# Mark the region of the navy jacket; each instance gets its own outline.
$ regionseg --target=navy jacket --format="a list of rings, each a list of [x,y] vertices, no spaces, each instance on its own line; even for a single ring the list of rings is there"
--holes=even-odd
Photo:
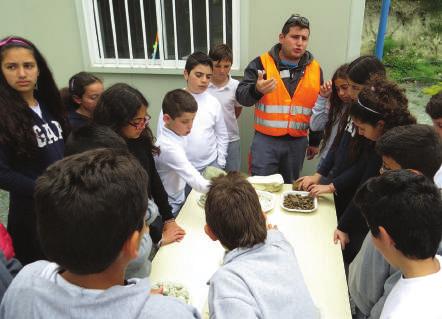
[[[35,185],[35,181],[45,170],[50,165],[56,161],[63,158],[64,150],[64,144],[61,126],[47,111],[43,105],[39,105],[42,111],[42,119],[29,108],[35,120],[35,125],[32,127],[37,139],[38,149],[35,158],[31,160],[21,160],[17,159],[10,145],[0,144],[0,188],[10,192],[9,218],[27,219],[26,215],[30,213],[33,214],[33,194]]]

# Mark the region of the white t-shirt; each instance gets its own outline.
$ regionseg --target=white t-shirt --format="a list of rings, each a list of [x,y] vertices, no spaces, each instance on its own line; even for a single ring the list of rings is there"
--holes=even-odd
[[[183,136],[179,136],[164,126],[156,144],[159,146],[161,151],[159,155],[154,157],[156,168],[161,179],[168,196],[169,203],[172,207],[172,211],[175,215],[185,200],[185,187],[186,183],[196,190],[205,193],[208,191],[209,181],[205,179],[193,166],[188,159],[186,155],[185,150],[187,143],[187,138]]]
[[[437,271],[439,272],[430,275],[408,279],[401,277],[388,296],[381,314],[381,319],[415,319],[419,318],[432,319],[442,319],[442,308],[440,304],[442,293],[442,270]],[[441,266],[442,266],[442,256],[435,255]]]
[[[38,104],[34,106],[29,107],[40,117],[41,119],[42,117],[42,112],[39,104]]]
[[[216,160],[220,167],[224,167],[226,163],[227,150],[228,144],[228,135],[223,115],[221,106],[218,100],[206,91],[199,94],[192,94],[198,105],[198,110],[196,114],[190,134],[187,137],[187,144],[185,148],[187,157],[191,164],[199,171],[203,170]],[[157,128],[157,139],[161,136],[164,125],[163,114],[161,110],[159,117]]]
[[[220,103],[222,107],[225,122],[228,133],[229,138],[229,142],[237,141],[240,139],[239,130],[237,119],[235,113],[235,107],[242,107],[237,101],[235,95],[239,82],[239,81],[229,76],[229,80],[226,85],[222,87],[218,87],[211,83],[209,85],[207,91],[212,95],[217,98]]]
[[[438,188],[441,189],[442,189],[442,165],[439,170],[436,173],[434,177],[434,181]]]

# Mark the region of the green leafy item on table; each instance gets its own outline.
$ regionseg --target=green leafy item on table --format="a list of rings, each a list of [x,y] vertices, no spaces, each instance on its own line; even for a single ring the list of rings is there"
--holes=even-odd
[[[188,291],[182,284],[169,282],[159,282],[152,286],[153,289],[158,289],[162,287],[164,291],[161,293],[165,296],[171,296],[179,299],[183,301],[188,304],[190,300]]]

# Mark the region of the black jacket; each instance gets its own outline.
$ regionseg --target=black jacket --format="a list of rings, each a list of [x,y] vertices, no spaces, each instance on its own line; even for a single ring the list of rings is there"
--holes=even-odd
[[[128,139],[126,140],[129,150],[139,161],[148,174],[149,180],[148,189],[149,187],[149,198],[153,198],[154,202],[158,206],[160,215],[161,215],[163,222],[169,219],[173,218],[172,211],[171,207],[168,202],[168,196],[164,188],[163,184],[157,171],[151,149],[149,149],[147,141],[144,140],[144,138],[140,138],[136,139]]]

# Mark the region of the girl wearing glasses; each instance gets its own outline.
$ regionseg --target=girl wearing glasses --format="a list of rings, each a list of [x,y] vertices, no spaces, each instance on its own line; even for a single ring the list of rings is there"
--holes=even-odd
[[[152,132],[148,126],[150,117],[147,112],[148,106],[148,102],[140,91],[126,84],[119,83],[112,86],[103,92],[94,112],[93,119],[95,123],[109,127],[125,139],[131,153],[136,157],[147,172],[149,177],[149,197],[156,205],[162,218],[162,222],[152,224],[150,228],[150,233],[153,241],[159,245],[181,240],[185,234],[184,230],[178,226],[173,217],[171,208],[168,202],[168,196],[156,169],[153,156],[159,153],[159,148],[154,145],[154,140]]]
[[[63,158],[64,148],[64,138],[67,134],[66,127],[65,113],[58,90],[46,61],[34,44],[25,39],[11,36],[0,41],[0,62],[1,66],[0,83],[0,188],[9,192],[10,199],[8,221],[8,230],[11,235],[17,258],[24,264],[45,258],[37,239],[35,214],[33,207],[33,195],[36,179],[52,163]]]

